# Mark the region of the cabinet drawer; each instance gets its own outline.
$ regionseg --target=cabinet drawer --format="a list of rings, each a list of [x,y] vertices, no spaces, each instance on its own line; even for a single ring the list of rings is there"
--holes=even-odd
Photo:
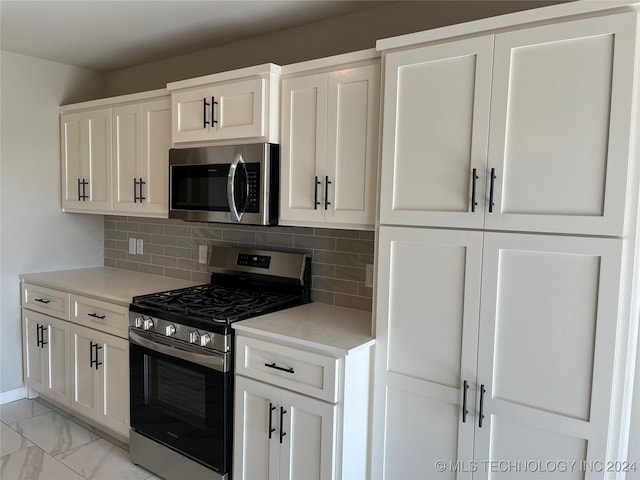
[[[338,401],[337,375],[339,359],[332,357],[318,354],[295,348],[243,336],[238,336],[236,342],[237,349],[236,368],[236,373],[334,403]]]
[[[75,295],[71,295],[71,304],[72,308],[71,321],[81,325],[124,338],[128,338],[128,308],[123,306],[113,304],[98,300]]]
[[[56,290],[30,284],[22,283],[22,307],[43,313],[69,321],[69,316],[70,294]]]

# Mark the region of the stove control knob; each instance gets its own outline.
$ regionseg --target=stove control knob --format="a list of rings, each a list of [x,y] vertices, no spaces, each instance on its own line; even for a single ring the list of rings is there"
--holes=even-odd
[[[142,327],[143,319],[142,317],[136,317],[134,320],[134,325],[136,328],[140,328]]]
[[[169,336],[173,336],[176,332],[176,329],[174,325],[172,323],[171,325],[167,325],[165,328],[165,335],[171,337]]]
[[[211,339],[210,335],[206,334],[204,334],[200,336],[200,346],[206,347],[211,341]]]
[[[199,342],[200,336],[198,332],[196,331],[192,331],[189,335],[189,342],[193,344],[198,344]]]
[[[142,329],[146,331],[151,329],[154,327],[154,323],[153,319],[149,318],[145,319],[144,319],[142,323]]]

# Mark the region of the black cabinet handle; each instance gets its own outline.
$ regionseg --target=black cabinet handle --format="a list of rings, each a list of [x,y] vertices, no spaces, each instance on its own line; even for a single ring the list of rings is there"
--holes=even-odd
[[[284,414],[288,413],[287,412],[281,405],[280,410],[280,441],[281,445],[283,442],[283,438],[286,434],[286,432],[284,432],[283,423]]]
[[[211,124],[212,126],[218,123],[218,122],[215,118],[215,105],[218,105],[218,102],[215,101],[215,97],[213,96],[212,95],[211,112]]]
[[[137,191],[138,182],[136,178],[134,176],[134,203],[137,203],[138,198]]]
[[[80,201],[82,200],[81,189],[81,185],[80,178],[78,178],[77,181],[78,197],[78,201]]]
[[[328,209],[328,205],[332,205],[331,204],[328,200],[328,187],[332,182],[329,181],[329,177],[327,176],[325,176],[325,190],[324,209],[326,210]]]
[[[95,364],[95,369],[98,370],[99,365],[102,365],[103,363],[99,361],[99,351],[104,347],[102,347],[97,343],[90,341],[90,368],[92,368]],[[95,352],[95,360],[94,357],[94,350]]]
[[[496,177],[495,172],[495,168],[491,168],[490,192],[489,207],[489,213],[493,213],[493,208],[495,204],[494,201],[494,185]]]
[[[484,414],[483,412],[484,408],[484,395],[486,391],[484,384],[482,384],[480,390],[479,414],[479,425],[478,423],[479,428],[482,428],[483,424]]]
[[[44,336],[46,330],[48,333],[48,327],[45,325],[39,325],[40,331],[40,344],[41,348],[45,348],[43,347],[48,344],[48,341],[45,341]]]
[[[41,303],[46,304],[50,303],[50,300],[46,300],[41,298],[36,298],[33,300]]]
[[[472,173],[472,188],[471,207],[471,211],[474,212],[476,211],[476,207],[478,204],[476,200],[476,184],[478,179],[477,170],[476,168],[473,168]]]
[[[95,367],[97,371],[98,369],[98,367],[104,363],[100,362],[99,361],[99,352],[103,347],[101,346],[97,343],[95,343],[95,357],[96,355],[95,363]]]
[[[276,430],[272,425],[272,413],[276,408],[270,401],[269,406],[269,429],[268,438],[271,439],[272,437],[272,433]]]
[[[78,201],[85,201],[88,197],[86,194],[86,187],[88,183],[83,177],[82,179],[78,178]],[[81,190],[82,187],[82,192]]]
[[[464,379],[463,386],[463,396],[462,417],[462,422],[466,424],[466,418],[468,413],[467,404],[467,391],[469,387],[468,382]]]
[[[103,320],[107,317],[104,315],[99,315],[95,313],[89,313],[86,315],[95,318]]]
[[[274,362],[270,364],[267,363],[263,364],[267,367],[282,371],[293,374],[295,373],[293,368],[286,368],[278,366],[277,366],[275,362]]]
[[[320,205],[320,203],[318,200],[318,185],[322,184],[321,183],[318,179],[317,175],[316,177],[315,175],[314,195],[314,210],[317,210],[318,205]]]
[[[141,204],[143,200],[146,200],[146,197],[143,196],[143,185],[147,184],[145,183],[141,177],[139,180],[139,191],[140,189],[139,200]]]
[[[89,351],[90,355],[90,368],[93,368],[94,362],[93,354],[94,352],[94,342],[90,341],[90,347]]]
[[[41,340],[42,331],[42,327],[40,324],[36,323],[36,331],[37,347],[43,347],[42,338]]]
[[[205,96],[203,99],[203,128],[207,129],[207,125],[211,124],[210,123],[207,119],[207,111],[206,113],[207,108],[210,104],[205,100],[207,100]]]

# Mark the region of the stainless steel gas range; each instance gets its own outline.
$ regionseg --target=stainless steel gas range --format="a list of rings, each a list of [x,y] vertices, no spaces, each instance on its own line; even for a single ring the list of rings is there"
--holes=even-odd
[[[130,455],[133,462],[167,479],[230,479],[232,435],[233,375],[234,348],[232,322],[310,302],[310,259],[304,254],[279,252],[220,246],[212,248],[209,264],[211,284],[134,297],[130,307]]]

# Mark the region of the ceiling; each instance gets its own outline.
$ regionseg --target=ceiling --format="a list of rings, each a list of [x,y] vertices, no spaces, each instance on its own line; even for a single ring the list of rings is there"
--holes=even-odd
[[[17,53],[76,66],[100,72],[107,72],[156,60],[184,54],[277,31],[381,6],[389,1],[347,0],[0,0],[0,48]]]

